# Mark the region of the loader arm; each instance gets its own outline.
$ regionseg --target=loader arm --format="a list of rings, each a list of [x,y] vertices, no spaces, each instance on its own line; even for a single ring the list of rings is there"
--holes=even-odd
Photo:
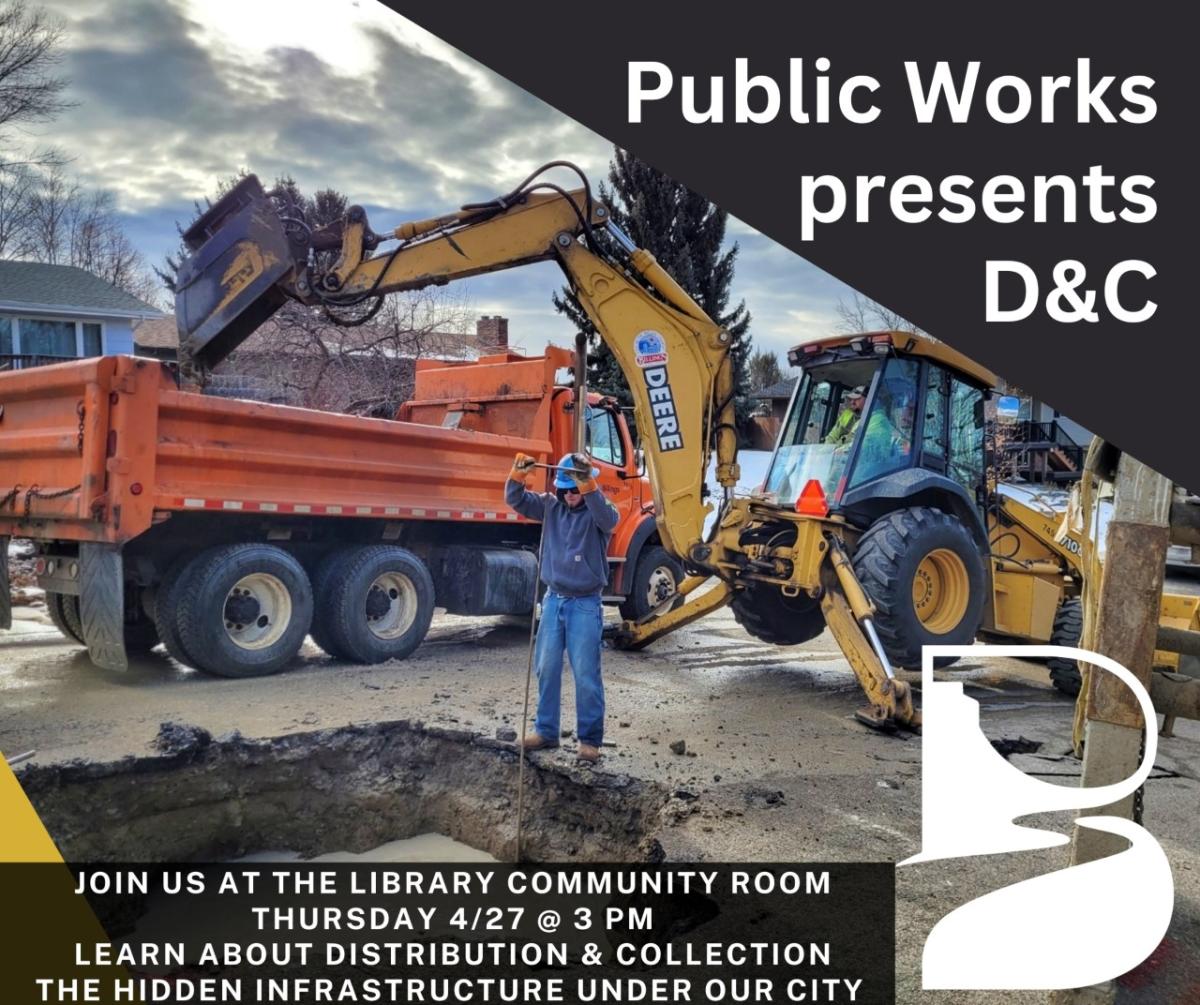
[[[507,195],[445,215],[403,223],[384,236],[372,232],[362,207],[350,207],[340,225],[313,232],[282,215],[252,175],[242,181],[183,235],[191,254],[180,271],[176,298],[182,360],[200,370],[214,365],[289,299],[336,313],[390,294],[553,259],[560,265],[583,308],[620,366],[634,399],[634,414],[655,499],[655,518],[663,545],[689,568],[683,604],[622,627],[618,637],[625,646],[641,646],[728,603],[750,581],[759,580],[791,590],[838,594],[825,602],[831,627],[871,701],[870,722],[915,724],[919,721],[871,631],[872,608],[845,562],[830,561],[841,549],[820,522],[802,520],[790,511],[767,516],[802,524],[790,554],[746,553],[738,535],[754,516],[748,501],[732,496],[738,477],[731,337],[676,283],[646,250],[638,248],[610,221],[608,210],[585,188],[569,192],[535,180],[539,171]],[[719,521],[707,540],[703,529],[712,506],[706,499],[705,473],[715,449],[717,481],[723,491]],[[603,228],[624,258],[607,251],[596,236]],[[371,254],[384,240],[401,242],[391,251]],[[719,581],[706,591],[696,589],[714,575]]]
[[[584,309],[626,376],[635,404],[634,413],[655,498],[657,524],[664,547],[687,562],[716,573],[698,558],[709,505],[705,499],[705,473],[715,444],[718,482],[730,496],[738,478],[731,339],[645,250],[635,248],[609,221],[607,208],[592,199],[588,191],[512,192],[493,203],[470,207],[448,215],[400,224],[385,238],[371,232],[362,208],[350,207],[338,233],[327,229],[311,235],[310,247],[340,253],[330,269],[315,275],[304,248],[283,254],[291,238],[255,179],[247,178],[184,235],[196,252],[181,271],[177,300],[181,349],[199,368],[211,367],[289,299],[334,310],[364,300],[549,260],[557,261]],[[592,233],[605,227],[628,253],[628,261],[617,261],[599,249]],[[368,257],[366,251],[386,238],[402,241],[396,249]]]

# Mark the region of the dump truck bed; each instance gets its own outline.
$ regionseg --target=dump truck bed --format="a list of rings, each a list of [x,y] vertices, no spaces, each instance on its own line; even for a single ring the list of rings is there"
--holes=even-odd
[[[503,501],[503,482],[516,450],[544,457],[549,453],[549,401],[556,358],[530,360],[527,385],[509,393],[526,406],[521,422],[504,419],[504,434],[480,428],[484,408],[473,409],[468,387],[453,396],[463,401],[427,401],[421,422],[370,419],[265,403],[209,397],[177,388],[171,368],[155,360],[108,356],[0,375],[0,535],[121,544],[173,513],[200,510],[241,513],[461,521],[518,521]],[[475,386],[475,404],[491,390]]]

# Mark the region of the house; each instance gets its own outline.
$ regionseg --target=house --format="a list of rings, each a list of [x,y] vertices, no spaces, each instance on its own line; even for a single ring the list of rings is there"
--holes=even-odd
[[[161,317],[160,311],[83,269],[71,266],[19,261],[0,261],[0,370],[100,355],[134,352],[132,329],[136,321]]]
[[[751,416],[746,430],[748,445],[751,449],[766,450],[773,450],[798,377],[790,377],[750,395],[760,403]]]

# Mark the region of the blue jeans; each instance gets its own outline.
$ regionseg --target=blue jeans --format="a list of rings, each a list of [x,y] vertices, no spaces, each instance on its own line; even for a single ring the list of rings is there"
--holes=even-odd
[[[599,748],[603,739],[605,704],[600,662],[603,615],[600,596],[567,597],[548,590],[542,602],[542,615],[537,634],[535,652],[535,667],[538,685],[538,704],[534,730],[539,736],[556,744],[560,736],[560,711],[564,648],[569,658],[575,683],[577,734],[579,741]]]

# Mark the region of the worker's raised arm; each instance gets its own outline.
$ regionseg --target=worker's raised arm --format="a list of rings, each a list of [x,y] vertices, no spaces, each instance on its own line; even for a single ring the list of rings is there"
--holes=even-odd
[[[507,505],[522,516],[540,521],[544,519],[548,497],[544,494],[533,493],[527,490],[525,480],[536,462],[532,456],[519,452],[516,456],[505,487],[505,499]]]

